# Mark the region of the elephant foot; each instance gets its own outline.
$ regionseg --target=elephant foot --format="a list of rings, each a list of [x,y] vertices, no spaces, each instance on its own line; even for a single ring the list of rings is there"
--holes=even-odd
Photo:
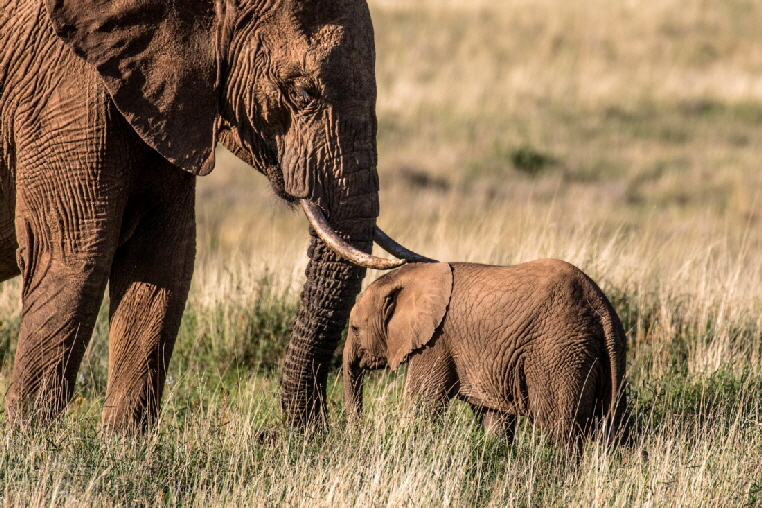
[[[42,383],[34,387],[29,387],[26,383],[18,382],[13,384],[6,398],[6,412],[9,424],[15,428],[23,428],[46,423],[56,419],[64,410],[70,397],[67,390],[63,389],[60,383]]]

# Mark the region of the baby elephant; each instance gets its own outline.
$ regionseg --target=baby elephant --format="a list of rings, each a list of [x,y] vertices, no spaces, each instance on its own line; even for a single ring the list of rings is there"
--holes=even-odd
[[[389,367],[395,371],[405,360],[409,362],[404,391],[405,402],[418,401],[441,407],[453,397],[468,401],[488,432],[504,433],[510,441],[513,436],[517,416],[527,416],[556,441],[579,444],[579,439],[606,418],[610,437],[615,435],[627,408],[622,388],[625,371],[626,338],[623,327],[610,302],[596,284],[579,269],[561,260],[545,259],[507,267],[462,263],[420,263],[407,265],[378,279],[362,294],[351,313],[349,331],[343,355],[345,397],[349,419],[360,417],[362,409],[362,379],[364,370]]]

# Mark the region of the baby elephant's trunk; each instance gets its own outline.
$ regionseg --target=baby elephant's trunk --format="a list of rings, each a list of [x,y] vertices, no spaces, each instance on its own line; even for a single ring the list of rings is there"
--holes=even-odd
[[[363,409],[363,382],[364,370],[360,366],[360,359],[350,339],[348,339],[343,352],[343,375],[345,402],[348,419],[351,422],[359,422]]]

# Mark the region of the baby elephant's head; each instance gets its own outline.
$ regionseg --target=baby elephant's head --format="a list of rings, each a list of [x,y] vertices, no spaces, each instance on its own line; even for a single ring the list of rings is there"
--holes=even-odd
[[[343,354],[343,364],[345,399],[350,416],[358,416],[362,410],[362,378],[364,370],[384,368],[388,366],[394,371],[415,351],[427,345],[433,338],[446,313],[452,290],[452,272],[449,263],[417,263],[404,266],[381,277],[368,287],[358,300],[351,312],[348,332]]]

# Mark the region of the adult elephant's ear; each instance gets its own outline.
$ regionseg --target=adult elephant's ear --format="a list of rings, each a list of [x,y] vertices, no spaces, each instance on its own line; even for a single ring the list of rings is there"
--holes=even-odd
[[[394,273],[395,281],[394,288],[388,295],[386,320],[387,332],[387,352],[388,366],[395,371],[400,364],[407,360],[410,354],[431,342],[447,311],[451,296],[453,281],[451,266],[447,263],[418,263],[403,266]]]
[[[218,111],[217,74],[217,48],[215,4],[211,0],[46,0],[48,11],[57,34],[74,48],[75,52],[96,68],[118,109],[145,142],[174,164],[192,173],[202,175],[208,173],[214,165],[215,129]]]

